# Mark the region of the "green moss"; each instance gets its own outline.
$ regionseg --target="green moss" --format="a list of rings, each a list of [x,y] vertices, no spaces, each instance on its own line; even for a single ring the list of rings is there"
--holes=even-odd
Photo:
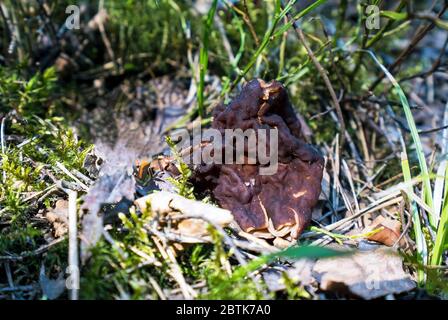
[[[57,272],[64,272],[67,259],[67,246],[64,242],[52,247],[43,255],[30,255],[34,251],[46,243],[47,233],[51,233],[51,225],[36,215],[53,207],[55,202],[64,193],[52,194],[41,201],[37,200],[55,185],[50,176],[58,180],[68,179],[56,166],[57,162],[62,163],[68,170],[75,169],[83,171],[82,166],[86,153],[92,148],[78,139],[62,118],[52,116],[56,105],[52,100],[56,95],[56,80],[53,68],[36,74],[27,79],[19,69],[14,70],[0,67],[0,107],[2,112],[7,115],[4,123],[5,137],[16,137],[10,142],[6,140],[1,156],[0,177],[2,181],[0,188],[0,255],[14,255],[25,256],[23,262],[10,262],[16,285],[29,284],[37,281],[41,264],[47,265],[47,269]]]

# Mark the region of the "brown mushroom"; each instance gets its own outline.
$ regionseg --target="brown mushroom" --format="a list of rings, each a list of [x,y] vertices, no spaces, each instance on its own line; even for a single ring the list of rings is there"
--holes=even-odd
[[[244,86],[240,94],[228,106],[220,105],[214,109],[212,128],[217,129],[224,135],[224,129],[254,129],[257,134],[259,129],[278,129],[278,171],[271,175],[261,175],[260,170],[263,166],[258,160],[254,165],[245,160],[243,164],[224,164],[200,165],[195,171],[196,182],[209,189],[220,206],[231,211],[240,227],[245,231],[268,237],[286,237],[297,238],[310,222],[312,209],[317,202],[321,189],[321,183],[324,164],[324,159],[314,147],[304,142],[300,123],[291,105],[285,88],[277,80],[267,83],[262,80],[252,80]],[[271,148],[269,138],[267,150]]]

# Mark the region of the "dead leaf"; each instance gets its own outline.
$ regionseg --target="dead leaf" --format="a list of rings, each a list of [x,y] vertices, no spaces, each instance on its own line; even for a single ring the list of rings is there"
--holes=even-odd
[[[189,237],[193,237],[188,241],[192,243],[197,242],[195,239],[209,236],[208,227],[209,223],[215,224],[224,227],[228,226],[233,221],[233,217],[230,211],[223,209],[198,201],[188,199],[176,194],[165,191],[160,191],[135,200],[134,202],[140,211],[145,211],[149,203],[153,212],[163,216],[171,214],[179,214],[187,216],[189,218],[182,219],[178,222],[175,231],[184,236]]]
[[[151,179],[145,184],[137,183],[136,187],[139,194],[144,196],[155,191],[167,191],[173,193],[176,191],[176,186],[168,179],[172,177],[172,175],[166,171],[157,171]]]
[[[55,205],[55,208],[48,210],[45,216],[47,220],[51,223],[54,229],[54,237],[58,238],[65,235],[68,230],[68,201],[64,200],[58,200]]]
[[[199,238],[208,235],[207,227],[208,225],[204,220],[196,219],[187,219],[180,221],[177,226],[177,229],[179,233],[183,235],[188,236]]]
[[[96,154],[100,158],[105,160],[100,170],[99,177],[83,198],[84,202],[81,208],[87,212],[83,217],[82,223],[81,242],[81,260],[83,264],[90,255],[90,248],[95,245],[102,235],[103,223],[103,217],[100,211],[101,207],[105,204],[115,204],[124,199],[133,200],[135,191],[135,178],[127,172],[132,168],[132,164],[138,153],[132,149],[127,149],[125,143],[121,142],[116,144],[113,148],[105,144],[98,143],[96,146]]]
[[[103,214],[99,211],[104,204],[116,204],[123,199],[133,200],[135,189],[135,180],[132,175],[127,174],[125,170],[121,169],[112,175],[106,175],[99,178],[93,187],[91,187],[88,193],[84,198],[84,203],[81,208],[88,211],[83,217],[82,223],[81,242],[81,259],[83,263],[87,260],[90,255],[89,251],[98,241],[101,237],[103,229]]]
[[[288,276],[295,282],[305,286],[306,285],[310,285],[315,282],[315,278],[313,276],[313,267],[315,264],[315,260],[309,259],[301,259],[294,262],[291,269],[290,267],[287,271]]]
[[[313,274],[318,281],[322,290],[351,294],[358,297],[369,300],[381,297],[390,294],[397,294],[415,289],[416,285],[410,275],[403,270],[403,263],[401,257],[394,251],[385,247],[371,251],[359,252],[353,255],[341,257],[318,260],[313,269]]]
[[[401,224],[399,221],[390,219],[391,218],[386,218],[381,215],[374,219],[370,226],[369,226],[364,229],[363,233],[368,233],[379,228],[383,229],[367,237],[368,240],[375,241],[384,244],[388,246],[393,246],[397,242],[400,237],[401,231]]]
[[[282,276],[282,272],[278,270],[273,269],[269,269],[263,272],[262,273],[263,279],[270,292],[276,292],[284,290],[286,288],[283,282]]]
[[[273,243],[276,248],[283,249],[287,248],[292,245],[292,242],[286,240],[280,237],[276,237],[273,242]]]

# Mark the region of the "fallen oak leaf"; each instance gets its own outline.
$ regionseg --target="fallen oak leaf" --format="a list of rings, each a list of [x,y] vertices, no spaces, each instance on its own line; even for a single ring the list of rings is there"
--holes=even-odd
[[[375,230],[380,228],[380,230],[371,234],[367,237],[368,240],[375,241],[383,244],[387,246],[393,246],[400,238],[401,232],[401,224],[399,221],[390,219],[391,218],[386,218],[381,215],[374,219],[371,225],[366,227],[363,232],[369,233]],[[400,245],[404,244],[404,239],[400,240]]]

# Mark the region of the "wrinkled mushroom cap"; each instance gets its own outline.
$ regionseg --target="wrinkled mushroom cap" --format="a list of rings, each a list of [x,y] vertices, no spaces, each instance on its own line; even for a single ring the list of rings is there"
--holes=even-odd
[[[220,206],[231,211],[240,227],[247,232],[263,232],[276,237],[290,236],[296,239],[310,221],[312,208],[316,205],[321,189],[321,183],[324,164],[324,159],[316,149],[303,141],[300,123],[289,101],[287,91],[279,82],[274,81],[267,83],[262,80],[252,80],[246,84],[239,95],[228,106],[222,105],[215,108],[212,127],[222,132],[226,129],[252,129],[256,131],[260,129],[278,129],[278,170],[273,175],[260,175],[261,163],[226,164],[207,166],[200,166],[196,171],[196,179],[210,189]],[[266,147],[270,151],[270,144]],[[267,144],[271,143],[268,138]]]

